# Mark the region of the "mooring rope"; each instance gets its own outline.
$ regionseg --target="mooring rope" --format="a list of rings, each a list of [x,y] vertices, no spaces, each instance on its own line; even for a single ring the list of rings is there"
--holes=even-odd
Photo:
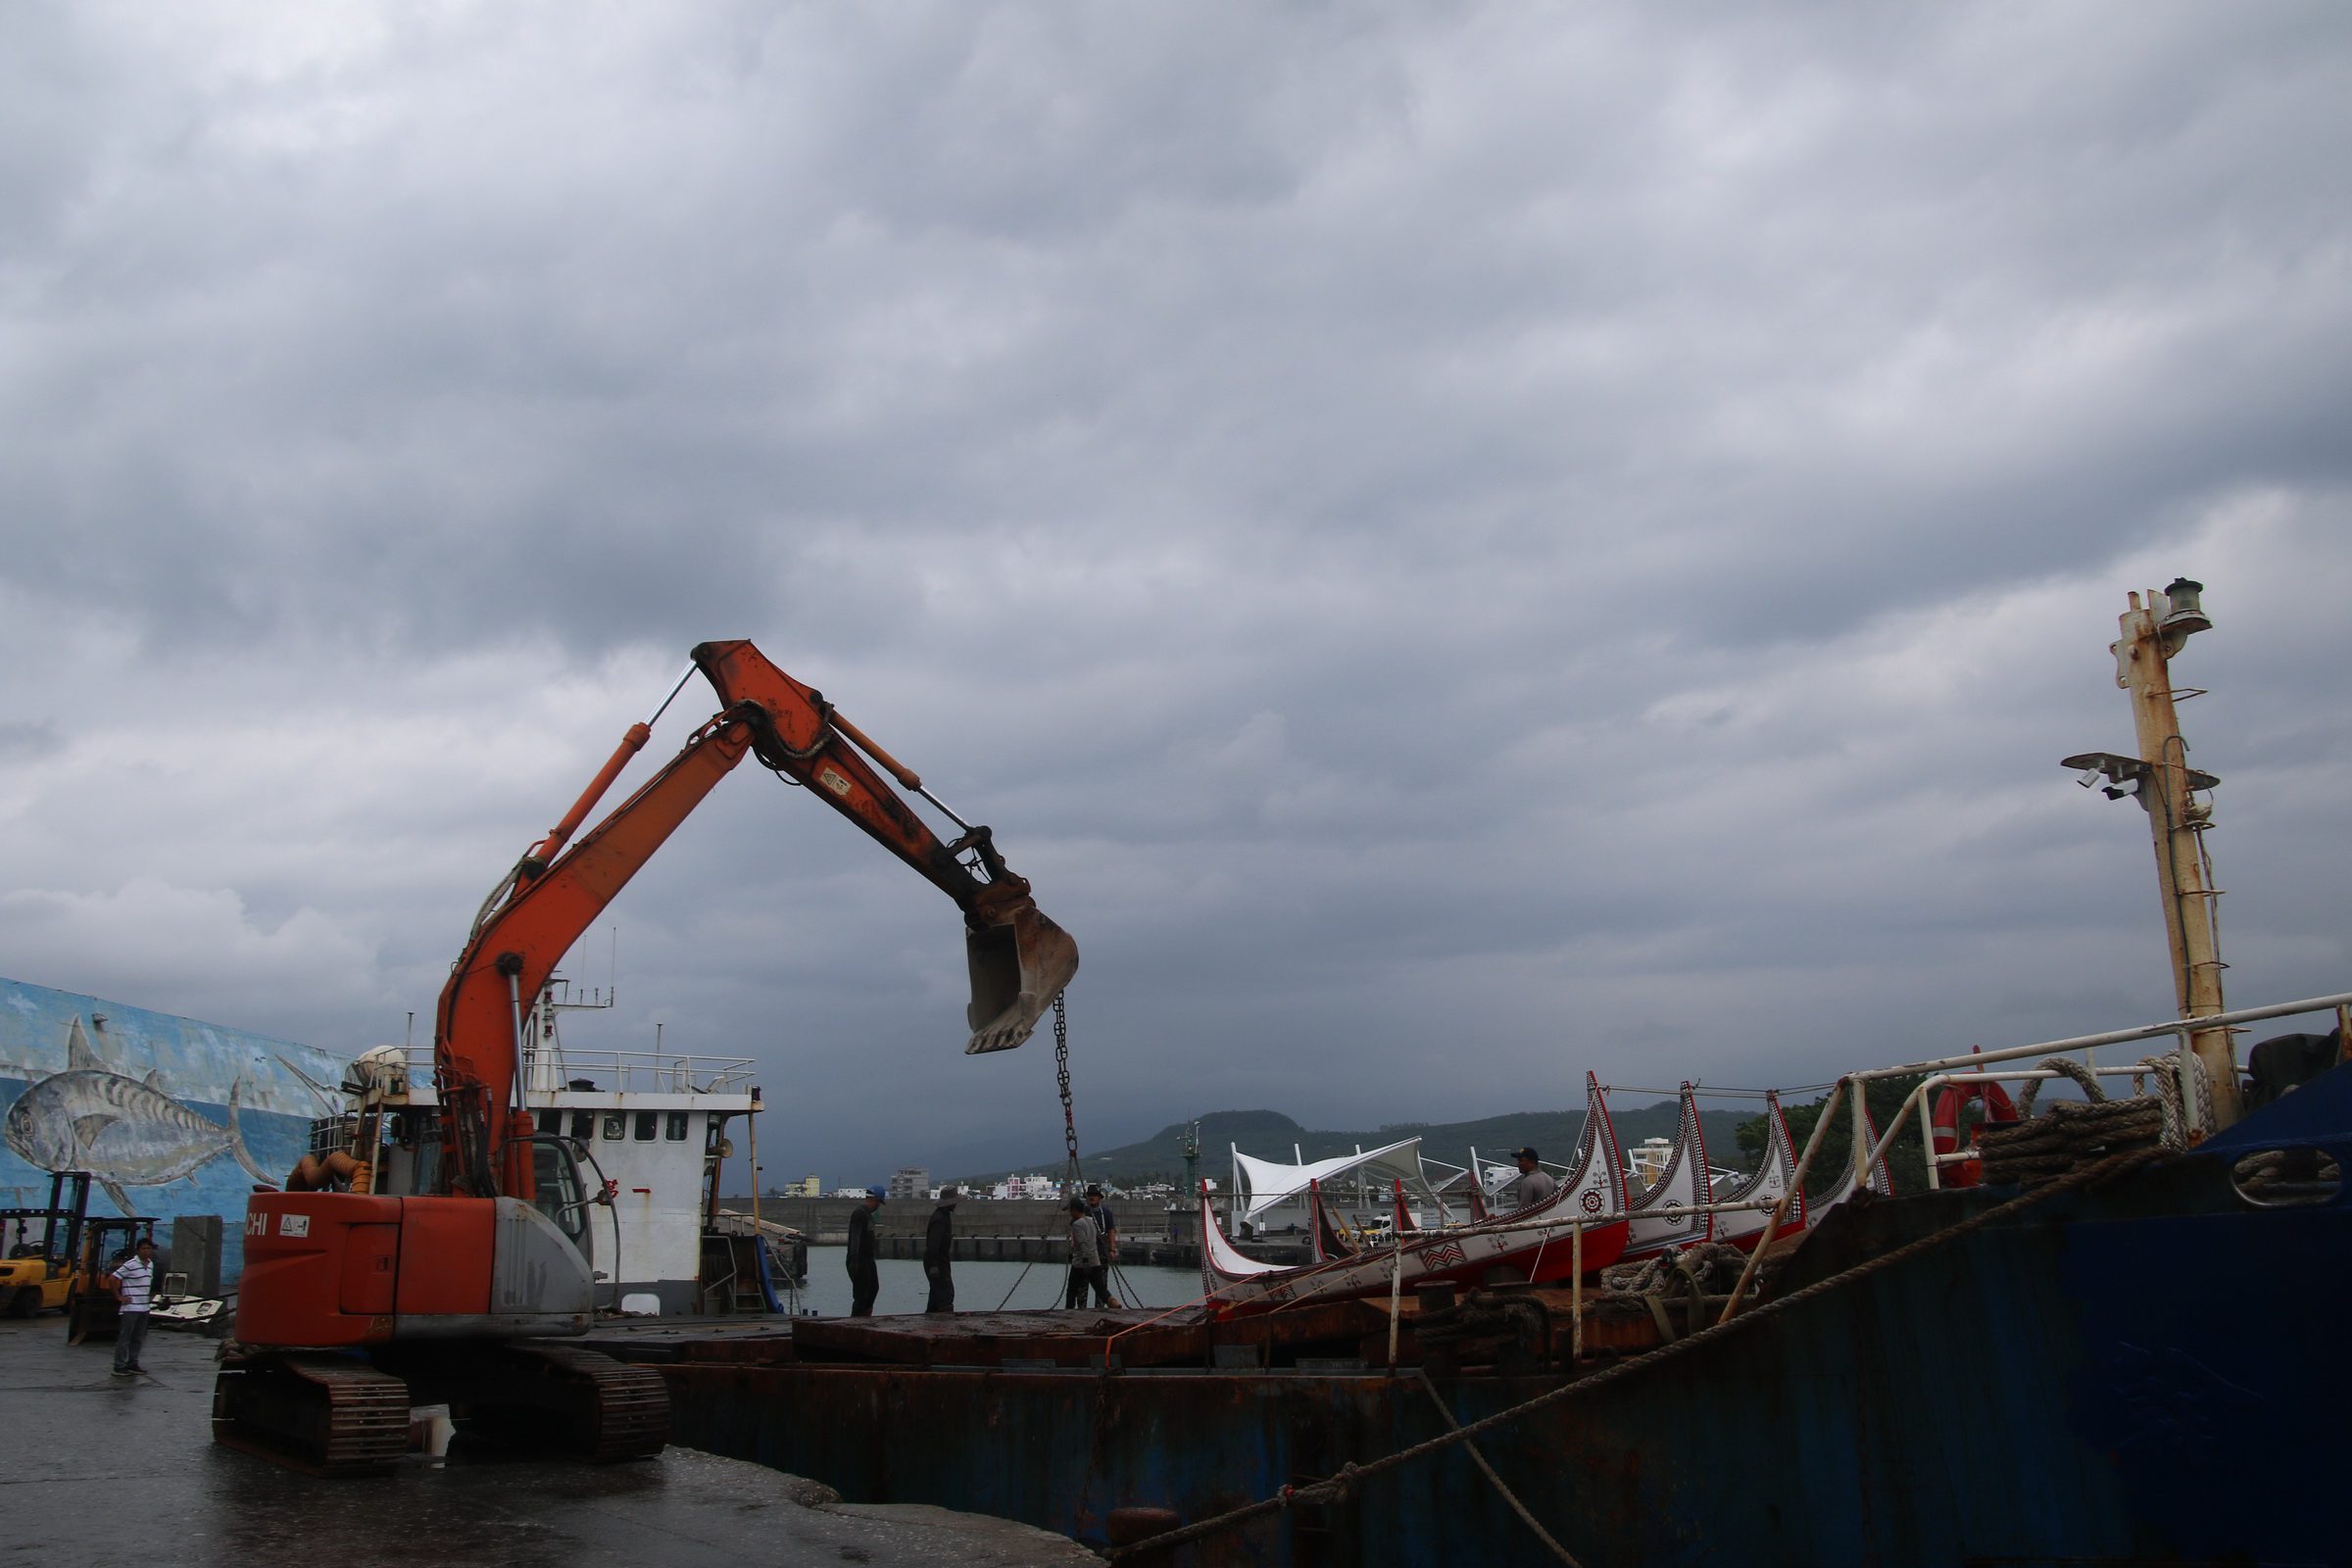
[[[1599,1370],[1511,1407],[1367,1463],[1346,1463],[1335,1477],[1303,1487],[1285,1486],[1274,1495],[1136,1544],[1113,1549],[1107,1557],[1114,1562],[1143,1553],[1164,1551],[1284,1511],[1299,1503],[1344,1502],[1362,1481],[1445,1448],[1460,1445],[1507,1423],[1621,1380],[1835,1290],[1839,1289],[2039,1204],[2060,1194],[2102,1182],[2168,1156],[2162,1147],[2143,1147],[2115,1154],[1852,1268],[1633,1358]]]
[[[2087,1102],[2097,1103],[2106,1102],[2108,1097],[2103,1087],[2089,1068],[2070,1057],[2052,1056],[2035,1063],[2035,1070],[2049,1071],[2070,1079],[2082,1091]],[[2034,1078],[2026,1083],[2018,1100],[2017,1108],[2021,1120],[2032,1119],[2037,1095],[2047,1080]]]

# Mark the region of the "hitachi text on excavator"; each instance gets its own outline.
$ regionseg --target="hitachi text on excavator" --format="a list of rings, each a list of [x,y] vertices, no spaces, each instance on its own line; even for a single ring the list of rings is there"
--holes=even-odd
[[[658,1453],[669,1437],[667,1395],[658,1374],[559,1342],[589,1330],[596,1308],[591,1216],[612,1192],[584,1179],[571,1142],[537,1130],[525,1095],[526,999],[537,996],[565,953],[708,793],[748,755],[833,807],[953,899],[964,915],[971,985],[967,1053],[1018,1047],[1077,971],[1076,944],[1035,906],[1028,882],[1008,871],[986,827],[965,822],[814,691],[771,664],[750,642],[707,642],[647,720],[635,724],[567,812],[494,887],[440,997],[435,1021],[439,1153],[429,1194],[376,1193],[367,1146],[326,1163],[310,1159],[286,1192],[256,1192],[248,1204],[236,1337],[215,1386],[216,1440],[325,1475],[382,1471],[405,1453],[412,1404],[448,1404],[462,1432],[608,1461]],[[722,706],[654,777],[574,843],[573,836],[696,669],[711,681]],[[953,817],[962,834],[943,843],[882,774]]]

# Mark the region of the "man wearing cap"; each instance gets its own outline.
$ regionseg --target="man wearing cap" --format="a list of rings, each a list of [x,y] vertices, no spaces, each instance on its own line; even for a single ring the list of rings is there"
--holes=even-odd
[[[870,1317],[880,1285],[873,1229],[873,1214],[883,1203],[886,1194],[881,1186],[869,1186],[859,1206],[852,1210],[849,1220],[846,1264],[853,1288],[851,1317]]]
[[[926,1232],[923,1264],[929,1287],[926,1312],[954,1312],[955,1293],[952,1272],[953,1213],[959,1199],[959,1188],[950,1184],[940,1190],[938,1205],[929,1220]]]
[[[1091,1184],[1085,1190],[1085,1200],[1089,1216],[1096,1223],[1103,1266],[1102,1277],[1095,1282],[1099,1294],[1098,1306],[1118,1307],[1123,1304],[1108,1293],[1107,1282],[1110,1268],[1118,1261],[1118,1243],[1115,1216],[1104,1201],[1102,1187]]]
[[[1540,1166],[1536,1149],[1522,1148],[1514,1152],[1521,1174],[1517,1183],[1516,1208],[1522,1210],[1532,1207],[1551,1198],[1557,1191],[1557,1181]]]

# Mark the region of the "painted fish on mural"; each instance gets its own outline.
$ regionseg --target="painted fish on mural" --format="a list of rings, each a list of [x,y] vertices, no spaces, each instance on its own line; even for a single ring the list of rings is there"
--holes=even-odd
[[[7,1147],[29,1164],[46,1171],[88,1169],[124,1215],[138,1212],[123,1188],[161,1186],[184,1178],[225,1152],[259,1180],[275,1184],[275,1179],[258,1165],[247,1149],[239,1122],[242,1073],[229,1090],[226,1127],[199,1115],[160,1089],[161,1069],[140,1080],[115,1071],[92,1050],[77,1015],[69,1028],[67,1068],[29,1086],[8,1110],[3,1131]]]

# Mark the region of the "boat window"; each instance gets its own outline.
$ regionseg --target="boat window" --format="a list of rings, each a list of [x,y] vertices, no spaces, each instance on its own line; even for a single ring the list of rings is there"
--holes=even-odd
[[[654,1111],[641,1111],[636,1113],[635,1124],[635,1140],[640,1141],[652,1141],[656,1138],[659,1113]]]
[[[721,1143],[721,1130],[723,1123],[723,1117],[715,1112],[708,1115],[708,1124],[706,1136],[706,1153],[717,1153]]]
[[[665,1114],[664,1138],[668,1141],[683,1141],[687,1135],[689,1117],[686,1111],[672,1111]]]
[[[537,1124],[541,1133],[552,1135],[559,1135],[563,1132],[564,1117],[564,1110],[553,1108],[545,1108],[539,1112]]]
[[[612,1142],[622,1141],[626,1136],[626,1116],[619,1112],[608,1112],[603,1119],[603,1137],[606,1141]]]
[[[570,1118],[570,1137],[576,1142],[584,1143],[593,1139],[595,1118],[591,1111],[573,1111]]]

